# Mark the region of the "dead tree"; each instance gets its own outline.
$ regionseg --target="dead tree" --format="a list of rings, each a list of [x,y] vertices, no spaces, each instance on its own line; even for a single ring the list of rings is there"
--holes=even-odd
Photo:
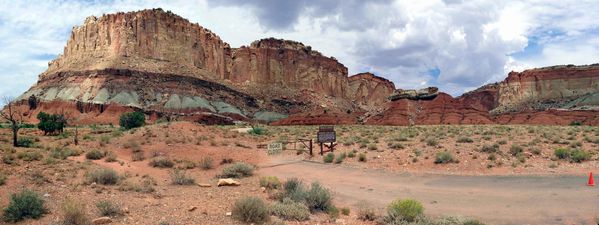
[[[18,147],[18,132],[22,125],[23,121],[23,117],[21,112],[17,108],[15,105],[14,100],[13,98],[4,96],[2,100],[5,105],[5,106],[4,110],[0,111],[0,116],[5,119],[10,123],[10,127],[12,131],[13,135],[13,145],[14,147]]]

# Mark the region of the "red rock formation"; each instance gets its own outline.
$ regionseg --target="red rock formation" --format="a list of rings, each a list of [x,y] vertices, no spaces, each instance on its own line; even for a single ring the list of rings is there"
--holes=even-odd
[[[498,83],[485,85],[473,91],[468,92],[464,94],[457,98],[461,103],[469,107],[482,111],[489,111],[493,109],[497,106],[498,84]]]
[[[367,118],[364,124],[377,125],[422,125],[445,124],[488,124],[493,123],[489,116],[487,111],[478,110],[472,107],[466,105],[444,93],[439,93],[438,96],[431,100],[416,100],[402,99],[389,103],[389,108],[380,114]]]
[[[364,108],[369,108],[367,109],[377,108],[385,105],[388,101],[387,97],[391,95],[395,89],[395,85],[390,81],[384,78],[375,75],[371,73],[360,73],[349,77],[348,82],[349,82],[350,92],[352,96],[348,97]]]
[[[275,91],[283,94],[287,91],[289,95],[297,94],[297,91],[306,90],[310,90],[317,94],[324,95],[346,99],[348,95],[347,89],[348,85],[347,76],[347,68],[335,59],[324,56],[318,52],[311,50],[311,46],[306,46],[301,43],[290,41],[270,38],[253,42],[249,47],[243,47],[233,50],[231,74],[227,78],[234,83],[241,84],[248,84],[249,88],[254,90],[261,88],[268,88],[268,92]]]
[[[344,125],[357,124],[358,122],[359,113],[328,112],[323,112],[310,112],[294,114],[291,115],[287,118],[273,122],[271,125]]]

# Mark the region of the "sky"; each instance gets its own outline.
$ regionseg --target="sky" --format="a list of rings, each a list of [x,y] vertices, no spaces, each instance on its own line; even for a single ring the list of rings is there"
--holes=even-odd
[[[544,66],[571,64],[591,64],[599,62],[599,23],[596,15],[599,10],[599,1],[569,0],[486,1],[472,0],[282,0],[174,0],[167,1],[151,0],[49,0],[29,1],[0,0],[0,96],[18,96],[36,82],[39,74],[47,69],[48,62],[61,54],[73,26],[81,25],[86,17],[121,11],[133,11],[150,8],[163,8],[208,28],[234,47],[245,46],[258,39],[272,37],[299,41],[326,55],[335,57],[348,68],[350,75],[362,72],[372,72],[393,81],[398,88],[410,89],[437,86],[443,91],[456,96],[485,84],[503,80],[509,72]]]

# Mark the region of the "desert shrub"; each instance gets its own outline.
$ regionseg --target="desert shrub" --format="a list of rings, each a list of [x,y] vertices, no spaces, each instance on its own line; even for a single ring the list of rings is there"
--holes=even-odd
[[[85,158],[91,160],[98,160],[104,157],[105,156],[105,152],[98,150],[94,149],[86,153]]]
[[[356,155],[357,154],[353,151],[350,151],[347,155],[348,158],[354,158]]]
[[[86,214],[85,210],[86,206],[82,203],[84,202],[67,199],[61,206],[62,213],[63,219],[62,224],[69,225],[87,225],[91,222]]]
[[[222,176],[222,177],[229,178],[238,178],[252,176],[254,171],[254,167],[251,165],[241,162],[237,162],[223,169]]]
[[[306,192],[305,201],[307,207],[312,211],[325,211],[332,206],[332,197],[330,191],[317,182],[312,183],[310,189]]]
[[[299,202],[296,202],[286,197],[282,202],[277,202],[273,204],[270,208],[271,213],[276,216],[280,218],[285,220],[302,221],[308,220],[310,216],[310,212],[308,208],[303,204]]]
[[[368,144],[367,146],[368,150],[377,150],[378,148],[376,144]]]
[[[540,155],[542,153],[541,149],[534,147],[535,148],[531,148],[530,150],[532,154],[536,155]]]
[[[145,115],[141,112],[128,112],[130,113],[125,113],[120,116],[119,122],[120,126],[126,129],[130,129],[140,127],[144,125],[145,125]]]
[[[330,152],[331,153],[327,153],[323,158],[324,163],[332,163],[334,161],[335,157],[334,153]]]
[[[559,159],[567,159],[570,155],[570,150],[568,149],[563,148],[559,148],[554,151],[554,155]]]
[[[405,148],[401,143],[393,142],[389,143],[386,145],[391,149],[401,149]]]
[[[471,219],[465,221],[461,224],[466,225],[485,225],[485,224],[477,220]]]
[[[2,155],[2,162],[5,164],[12,165],[10,164],[15,164],[15,159],[16,159],[15,155],[9,152],[7,152]]]
[[[582,124],[582,122],[578,121],[571,121],[570,126],[581,126]]]
[[[145,160],[145,155],[143,151],[139,151],[137,152],[133,152],[132,157],[132,161],[141,161]]]
[[[461,143],[471,143],[474,141],[471,138],[467,137],[461,137],[457,139],[456,142]]]
[[[294,201],[299,202],[303,202],[305,198],[306,194],[306,189],[303,183],[300,179],[296,178],[289,178],[283,185],[283,191],[279,197],[278,198],[279,200],[283,200],[286,198],[288,198]]]
[[[366,154],[364,153],[360,153],[358,157],[358,161],[362,162],[366,162],[367,160]]]
[[[361,202],[359,202],[357,206],[357,216],[359,220],[366,221],[373,221],[377,219],[377,217],[375,209],[367,203],[363,201]]]
[[[120,178],[117,172],[112,169],[107,168],[103,168],[101,169],[97,169],[92,171],[86,172],[85,176],[87,181],[87,183],[94,183],[105,185],[113,185],[118,183],[120,179]]]
[[[185,171],[183,170],[174,170],[170,173],[172,185],[173,184],[178,185],[191,185],[195,183],[195,180],[187,175]]]
[[[108,162],[116,162],[117,160],[117,156],[114,152],[110,151],[106,153],[106,156],[105,161]]]
[[[274,189],[278,189],[281,187],[281,183],[277,177],[275,176],[266,176],[260,178],[260,186],[270,190]]]
[[[27,137],[21,137],[23,138],[18,138],[17,142],[17,146],[20,147],[29,148],[34,147],[35,141],[34,139]]]
[[[505,140],[499,140],[497,143],[497,144],[502,145],[508,144],[507,143],[507,141]]]
[[[428,146],[432,146],[434,147],[438,145],[438,143],[437,139],[433,138],[428,138],[427,140],[426,138],[426,143]]]
[[[42,159],[43,157],[43,155],[38,151],[26,151],[22,152],[18,152],[16,157],[24,161],[38,161]]]
[[[101,216],[114,216],[119,215],[121,214],[121,210],[120,206],[108,200],[102,200],[98,202],[97,201],[96,206],[97,208],[100,213]]]
[[[232,213],[233,218],[239,221],[246,223],[251,223],[262,224],[268,222],[270,218],[269,214],[269,210],[267,205],[261,198],[255,197],[245,197],[236,201],[233,208]]]
[[[346,207],[345,207],[341,209],[341,213],[346,216],[350,214],[350,208]]]
[[[149,163],[150,166],[160,168],[171,168],[174,166],[174,162],[171,160],[167,158],[163,157],[156,157],[158,158],[153,158]]]
[[[510,148],[509,153],[513,155],[514,156],[515,156],[523,152],[523,148],[517,145],[512,145]]]
[[[80,152],[72,149],[66,148],[54,148],[50,153],[50,157],[63,160],[71,156],[77,156],[81,154]]]
[[[573,162],[580,163],[584,161],[589,160],[591,157],[590,153],[579,149],[577,149],[570,152],[570,160]]]
[[[453,157],[451,153],[446,151],[441,151],[443,152],[437,152],[435,157],[435,161],[433,161],[437,164],[443,164],[453,162]]]
[[[199,167],[204,170],[208,170],[213,168],[213,159],[210,157],[203,157],[199,162]]]
[[[28,218],[37,219],[47,212],[47,211],[44,205],[44,201],[40,195],[32,191],[25,189],[18,193],[11,194],[9,204],[3,211],[2,219],[6,222],[14,223]]]
[[[396,200],[391,203],[388,207],[388,216],[387,214],[388,219],[392,221],[403,220],[410,222],[415,221],[417,217],[422,216],[424,209],[421,203],[415,200],[411,199],[406,199],[404,200]]]
[[[252,135],[265,135],[267,132],[265,128],[257,127],[252,127],[252,129],[248,130],[248,133]]]
[[[332,205],[330,205],[330,206],[326,208],[326,212],[329,216],[330,218],[334,220],[338,218],[339,216],[339,210],[336,206]]]
[[[226,164],[230,164],[233,163],[234,160],[230,158],[223,158],[220,163],[222,165]]]
[[[7,177],[4,173],[0,173],[0,186],[4,185],[6,183]]]
[[[56,132],[61,133],[63,132],[64,128],[67,124],[66,119],[63,115],[59,114],[48,114],[43,112],[39,112],[41,113],[38,113],[37,118],[39,121],[37,127],[44,132],[44,135],[51,134],[55,134]]]
[[[342,163],[345,159],[346,158],[346,154],[344,153],[342,153],[338,155],[335,160],[335,163],[338,164]]]
[[[498,151],[498,145],[497,147],[494,145],[486,145],[486,144],[481,148],[481,152],[489,153],[493,153]]]

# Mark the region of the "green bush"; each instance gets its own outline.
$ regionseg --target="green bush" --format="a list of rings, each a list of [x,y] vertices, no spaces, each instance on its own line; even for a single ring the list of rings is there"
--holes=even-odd
[[[145,160],[145,155],[143,151],[136,151],[138,152],[133,152],[132,155],[132,161],[141,161]]]
[[[25,189],[19,193],[15,193],[11,194],[9,203],[8,207],[3,210],[3,221],[8,222],[14,223],[23,220],[27,218],[37,219],[47,212],[46,208],[44,206],[44,201],[40,195],[32,191]]]
[[[453,157],[451,153],[446,151],[441,151],[443,152],[437,152],[436,154],[434,163],[439,164],[444,164],[448,163],[453,162]]]
[[[260,178],[260,186],[263,187],[264,187],[269,190],[275,189],[279,189],[281,187],[281,183],[277,177],[275,176],[266,176]]]
[[[185,171],[183,170],[175,170],[170,173],[172,184],[179,185],[191,185],[195,183],[195,180],[187,175]]]
[[[37,118],[40,122],[38,123],[37,127],[44,132],[44,135],[60,133],[62,133],[67,124],[66,118],[63,115],[59,114],[48,114],[44,112],[40,112],[39,114],[38,112]]]
[[[30,148],[34,146],[35,141],[31,138],[27,137],[22,137],[24,138],[18,138],[17,142],[17,146],[26,148]]]
[[[570,126],[581,126],[582,124],[582,122],[578,121],[571,121]]]
[[[341,213],[346,216],[348,216],[350,213],[350,208],[346,207],[345,207],[341,209]]]
[[[43,155],[38,151],[24,151],[26,152],[21,152],[17,153],[17,158],[21,159],[21,160],[29,162],[30,161],[38,161],[42,159],[43,157]]]
[[[163,157],[156,157],[158,158],[153,158],[149,163],[150,166],[160,168],[171,168],[174,166],[174,162],[171,160],[167,158]]]
[[[145,125],[145,115],[141,112],[128,112],[130,113],[125,113],[120,116],[120,121],[119,119],[120,126],[126,129],[130,129],[140,127],[144,125]]]
[[[237,162],[225,168],[222,173],[222,177],[227,178],[236,178],[247,177],[252,176],[254,171],[254,167],[251,165],[241,162]]]
[[[327,153],[323,158],[324,163],[332,163],[334,161],[335,157],[334,153],[330,152],[331,153]]]
[[[252,135],[265,135],[267,133],[266,129],[259,127],[251,127],[253,128],[249,130],[248,133]]]
[[[303,204],[299,202],[296,202],[286,197],[282,202],[277,202],[273,204],[270,208],[271,213],[276,216],[282,219],[286,220],[299,221],[303,221],[308,220],[310,216],[310,212],[308,208]]]
[[[91,224],[91,222],[86,214],[85,206],[83,202],[67,199],[61,206],[62,211],[63,215],[63,219],[62,224],[67,225],[87,225]]]
[[[388,220],[394,221],[403,220],[409,222],[414,222],[417,218],[423,214],[424,209],[421,203],[415,200],[411,199],[406,199],[404,200],[396,200],[391,203],[388,207]]]
[[[523,148],[517,145],[512,145],[510,148],[509,152],[514,156],[516,156],[521,153],[523,152]]]
[[[307,207],[312,211],[325,211],[332,206],[332,197],[330,191],[317,182],[313,182],[311,188],[306,192],[305,201]]]
[[[330,207],[327,207],[326,211],[330,218],[334,220],[338,218],[339,216],[339,210],[336,206],[332,205],[328,206]]]
[[[50,157],[57,159],[61,159],[62,160],[66,159],[71,156],[77,156],[81,154],[81,153],[75,150],[70,149],[66,148],[54,148],[50,153]]]
[[[95,150],[95,149],[86,153],[85,158],[91,160],[97,160],[101,159],[105,156],[105,152],[99,150]]]
[[[426,143],[428,146],[432,146],[434,147],[438,145],[438,141],[434,138],[428,138],[427,140],[426,138]]]
[[[104,169],[97,169],[86,173],[85,176],[88,184],[95,183],[105,185],[113,185],[118,183],[120,179],[120,178],[117,172],[111,169],[107,168],[102,168]]]
[[[579,149],[571,151],[570,156],[571,161],[573,162],[580,163],[584,161],[589,160],[591,157],[590,153]]]
[[[232,217],[237,220],[242,222],[247,223],[263,224],[269,221],[270,217],[269,214],[269,210],[267,204],[261,198],[255,197],[246,197],[236,201],[233,208],[232,213]]]
[[[354,158],[356,155],[354,151],[350,151],[347,155],[348,158]]]
[[[373,221],[377,219],[377,217],[375,209],[366,202],[364,201],[362,201],[357,204],[357,217],[359,220],[366,221]]]
[[[498,151],[498,146],[494,145],[486,145],[486,144],[481,148],[481,152],[492,153],[494,153]]]
[[[122,214],[121,209],[117,204],[115,204],[108,200],[102,200],[98,202],[97,201],[96,206],[101,216],[114,216]]]
[[[283,185],[283,192],[281,196],[280,195],[278,199],[283,200],[286,198],[288,198],[294,201],[299,202],[304,202],[304,200],[306,196],[306,189],[303,183],[300,179],[296,178],[289,178]]]
[[[567,159],[570,155],[570,151],[569,149],[559,148],[554,151],[554,155],[559,159]]]
[[[477,220],[471,219],[469,220],[467,220],[463,222],[463,225],[485,225],[485,224]]]

